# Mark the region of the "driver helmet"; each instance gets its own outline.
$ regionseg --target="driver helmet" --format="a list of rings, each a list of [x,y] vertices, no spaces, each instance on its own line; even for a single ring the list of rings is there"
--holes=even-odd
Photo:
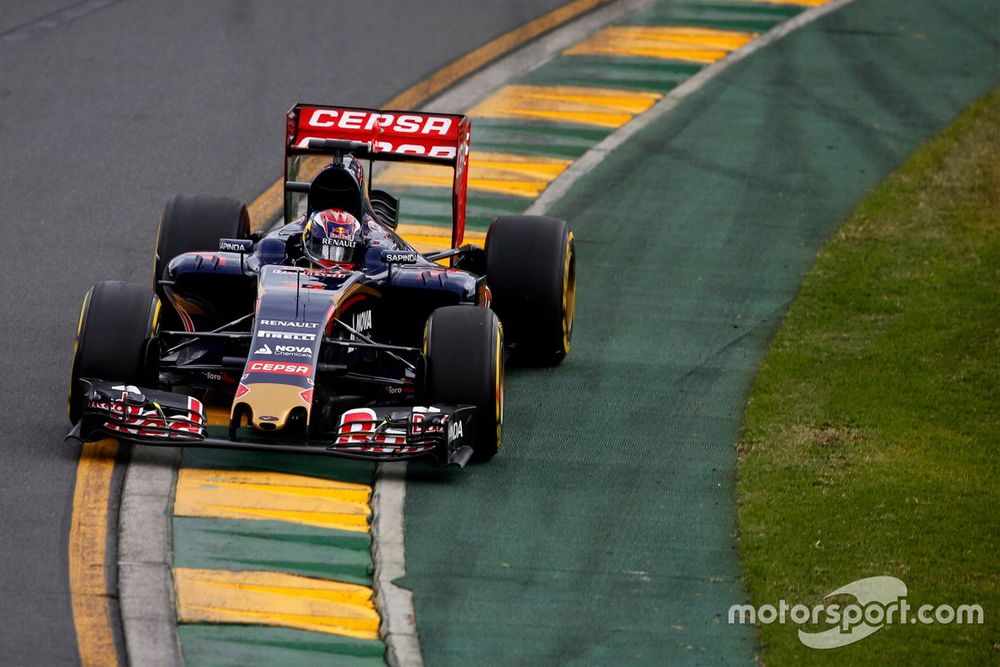
[[[316,265],[327,268],[337,266],[344,268],[354,268],[364,256],[365,248],[361,224],[354,216],[345,211],[337,209],[329,209],[312,213],[305,225],[302,237],[302,244],[305,255]]]

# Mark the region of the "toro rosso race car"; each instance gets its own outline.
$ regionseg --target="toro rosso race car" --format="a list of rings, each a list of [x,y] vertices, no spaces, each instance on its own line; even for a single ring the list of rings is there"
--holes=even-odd
[[[167,205],[160,221],[151,286],[109,281],[96,284],[85,295],[76,335],[69,395],[70,436],[87,442],[108,436],[132,443],[303,452],[378,460],[427,459],[439,465],[489,460],[501,447],[504,404],[504,367],[508,357],[523,363],[555,365],[569,352],[574,319],[575,267],[573,235],[564,221],[548,217],[502,217],[491,223],[483,248],[463,244],[471,123],[463,116],[298,104],[286,116],[284,216],[268,229],[252,234],[246,206],[230,198],[177,195]],[[399,201],[370,185],[375,163],[400,161],[449,166],[453,171],[451,248],[421,254],[398,234]],[[310,180],[296,180],[309,159],[322,165]]]

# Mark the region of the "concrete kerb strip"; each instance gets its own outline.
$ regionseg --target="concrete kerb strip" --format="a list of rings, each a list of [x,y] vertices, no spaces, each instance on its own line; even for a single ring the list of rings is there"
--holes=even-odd
[[[181,459],[181,449],[151,447],[134,445],[132,449],[123,487],[118,530],[118,584],[120,608],[125,646],[129,664],[158,666],[181,665],[183,660],[177,633],[172,574],[172,539],[171,516],[178,466]]]
[[[396,585],[394,581],[405,575],[403,516],[405,493],[406,463],[381,463],[377,469],[375,487],[371,503],[372,509],[371,533],[372,537],[372,555],[375,569],[373,585],[375,593],[375,603],[381,619],[380,633],[386,645],[386,660],[390,666],[419,667],[423,665],[417,633],[411,592]]]
[[[578,180],[590,171],[612,151],[673,109],[682,101],[731,66],[755,52],[779,40],[790,33],[812,22],[849,4],[855,0],[833,0],[827,4],[807,10],[791,19],[778,25],[721,60],[703,69],[668,93],[650,109],[619,128],[575,161],[552,182],[526,211],[524,215],[541,215],[547,213],[568,191]]]

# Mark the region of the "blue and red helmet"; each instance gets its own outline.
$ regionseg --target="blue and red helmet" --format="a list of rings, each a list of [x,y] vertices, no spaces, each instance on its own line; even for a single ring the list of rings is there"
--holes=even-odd
[[[364,258],[365,246],[361,223],[355,217],[346,211],[335,209],[328,209],[311,214],[305,225],[302,237],[303,252],[314,263],[323,267],[339,266],[345,268],[355,268]]]

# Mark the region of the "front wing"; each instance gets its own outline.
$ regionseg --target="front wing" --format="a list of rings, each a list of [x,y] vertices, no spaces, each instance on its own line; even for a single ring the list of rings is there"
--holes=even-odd
[[[341,417],[337,432],[332,441],[288,439],[258,433],[246,438],[219,438],[208,435],[203,403],[196,399],[185,395],[93,379],[82,379],[83,407],[81,418],[68,436],[86,442],[112,436],[123,441],[147,445],[256,450],[331,456],[379,461],[396,461],[425,458],[438,465],[464,465],[471,459],[474,410],[472,406],[448,405],[367,407],[347,410]]]

